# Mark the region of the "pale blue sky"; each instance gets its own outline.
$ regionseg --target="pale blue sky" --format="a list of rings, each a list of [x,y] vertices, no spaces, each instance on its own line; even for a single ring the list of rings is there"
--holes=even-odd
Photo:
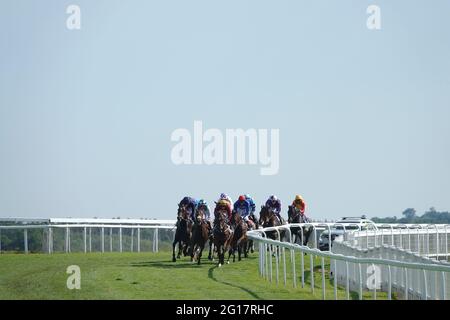
[[[286,204],[299,192],[307,200],[309,216],[319,218],[336,218],[346,215],[399,216],[404,208],[413,207],[420,213],[432,206],[440,210],[450,210],[450,2],[446,0],[426,1],[387,0],[295,1],[220,1],[200,0],[142,1],[82,0],[61,1],[1,0],[0,5],[0,216],[49,217],[141,217],[174,218],[177,202],[186,194],[212,201],[223,191],[235,198],[240,193],[252,193],[259,204],[274,192]],[[259,176],[259,166],[174,166],[170,159],[172,131],[178,128],[192,129],[194,120],[202,120],[206,128],[280,128],[280,173],[275,176]],[[366,7],[371,4],[380,5],[382,15],[382,31],[371,31],[366,28]],[[81,31],[66,30],[66,6],[77,3],[81,9]]]

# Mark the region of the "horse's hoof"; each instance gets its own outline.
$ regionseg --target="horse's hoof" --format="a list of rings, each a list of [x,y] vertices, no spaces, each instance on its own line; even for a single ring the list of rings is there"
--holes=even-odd
[[[178,259],[174,258],[173,257],[172,262],[176,262],[177,260]]]
[[[219,263],[218,267],[221,268],[222,266],[223,265]]]
[[[227,264],[230,264],[229,260],[228,262],[227,260]]]

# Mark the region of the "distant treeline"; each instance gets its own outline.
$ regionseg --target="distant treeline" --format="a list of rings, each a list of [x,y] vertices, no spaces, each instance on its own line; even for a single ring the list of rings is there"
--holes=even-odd
[[[396,217],[397,216],[391,217],[382,218],[374,217],[372,220],[376,223],[396,223],[415,224],[413,223],[422,224],[428,224],[426,223],[435,224],[450,224],[450,213],[447,211],[440,212],[435,210],[436,209],[432,207],[421,216],[416,215],[416,210],[412,208],[409,208],[403,211],[401,219]]]

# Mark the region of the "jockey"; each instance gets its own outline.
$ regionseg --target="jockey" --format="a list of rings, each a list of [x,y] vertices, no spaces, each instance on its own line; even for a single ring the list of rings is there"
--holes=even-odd
[[[249,202],[244,195],[241,195],[238,200],[234,204],[234,211],[241,216],[244,220],[244,221],[248,222],[249,218],[249,216],[252,212],[252,208]]]
[[[283,221],[280,214],[281,210],[281,202],[275,195],[271,195],[268,200],[267,200],[265,205],[268,209],[272,209],[273,211],[277,216],[281,224]]]
[[[310,219],[305,215],[306,205],[305,201],[304,200],[301,195],[296,195],[294,201],[293,200],[292,206],[296,212],[300,213],[300,219],[301,223],[306,223],[310,222]]]
[[[254,214],[256,210],[256,206],[252,198],[248,193],[247,195],[246,193],[245,198],[250,205],[251,211],[250,215],[254,215]]]
[[[232,215],[232,201],[230,197],[224,193],[223,192],[220,196],[219,200],[216,203],[216,210],[217,208],[218,206],[222,206],[222,205],[226,207],[228,217],[228,221],[231,221]],[[214,212],[216,216],[216,211]]]
[[[198,211],[203,209],[204,216],[203,217],[203,218],[209,226],[210,230],[211,233],[212,231],[212,227],[210,219],[210,210],[208,205],[206,201],[202,199],[200,199],[195,209],[195,214],[196,216]],[[193,221],[195,221],[194,219]],[[195,217],[194,218],[195,220]]]
[[[179,204],[180,207],[183,206],[186,208],[188,215],[188,217],[192,218],[194,214],[197,204],[197,200],[191,197],[184,197]]]
[[[228,202],[229,202],[229,203],[231,207],[233,203],[231,197],[230,198],[227,194],[223,193],[220,195],[219,202],[220,200],[224,200]]]
[[[200,199],[195,209],[195,216],[199,210],[203,209],[204,215],[203,219],[207,220],[208,222],[210,219],[210,210],[208,205],[206,201],[202,199]]]

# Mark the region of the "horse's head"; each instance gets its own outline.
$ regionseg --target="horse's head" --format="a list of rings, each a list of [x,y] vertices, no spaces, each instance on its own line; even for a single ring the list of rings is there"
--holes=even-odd
[[[290,205],[288,211],[288,222],[291,223],[298,223],[299,221],[299,214],[292,205]]]
[[[243,220],[241,216],[236,212],[235,211],[233,215],[234,223],[235,225],[239,225]]]
[[[202,219],[206,218],[206,207],[204,206],[199,206],[196,211],[195,217],[196,215],[196,220],[201,219],[199,220],[204,220]]]
[[[282,223],[278,223],[277,215],[275,213],[275,209],[270,207],[270,208],[264,206],[261,211],[259,224],[263,226],[264,227],[270,227],[275,226]]]
[[[260,214],[259,223],[260,225],[264,226],[265,222],[266,224],[268,213],[268,211],[266,206],[261,206],[261,210],[259,216]]]
[[[179,205],[178,210],[178,217],[184,220],[188,219],[189,217],[188,211],[186,205]]]
[[[219,209],[217,217],[219,224],[220,229],[223,230],[227,228],[228,228],[228,223],[227,225],[228,219],[228,215],[226,210],[224,209]]]

